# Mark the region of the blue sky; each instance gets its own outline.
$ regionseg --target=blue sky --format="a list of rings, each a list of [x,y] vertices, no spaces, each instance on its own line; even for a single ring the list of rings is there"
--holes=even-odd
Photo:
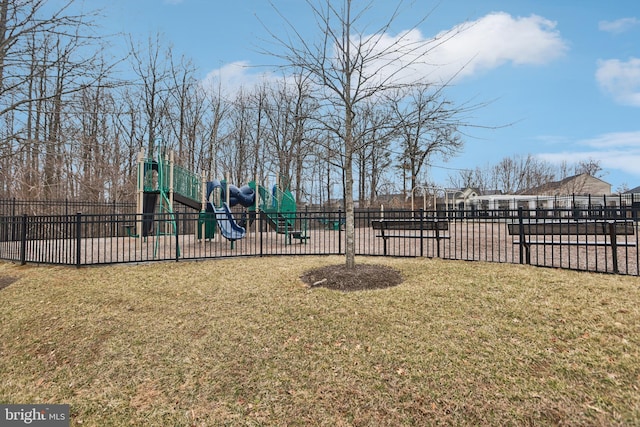
[[[435,158],[429,179],[445,186],[456,169],[482,167],[495,163],[507,156],[534,154],[552,162],[597,159],[607,174],[602,179],[612,184],[614,191],[622,185],[633,187],[640,185],[640,2],[635,0],[585,0],[579,1],[541,0],[444,0],[440,3],[422,0],[413,2],[394,24],[390,37],[395,37],[415,24],[420,17],[430,14],[414,36],[428,38],[459,25],[469,26],[463,33],[433,55],[440,66],[432,75],[445,79],[464,63],[469,64],[453,82],[447,96],[456,101],[492,101],[488,106],[474,113],[472,122],[482,126],[509,126],[492,129],[466,129],[464,153],[446,162]],[[282,22],[266,0],[89,0],[84,6],[102,8],[104,17],[101,21],[107,31],[128,33],[143,42],[157,33],[180,54],[192,59],[202,79],[219,76],[228,90],[257,81],[268,70],[260,66],[274,61],[258,53],[269,37],[260,20],[275,33],[283,31]],[[305,34],[317,33],[308,8],[303,0],[273,0],[274,5]],[[394,1],[378,0],[368,16],[372,29],[386,20]]]

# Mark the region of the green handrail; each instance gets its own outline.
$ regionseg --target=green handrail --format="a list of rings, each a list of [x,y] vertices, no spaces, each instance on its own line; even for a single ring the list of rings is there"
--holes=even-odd
[[[170,189],[170,164],[168,160],[164,159],[157,162],[151,159],[147,159],[144,163],[144,191],[162,191],[168,193]],[[173,192],[182,196],[200,202],[202,195],[202,183],[199,175],[179,166],[174,165],[173,170]],[[157,181],[154,182],[154,175],[151,171],[156,168],[158,169]]]
[[[202,181],[200,176],[184,168],[174,165],[173,178],[173,191],[176,193],[193,200],[200,201],[202,196]]]

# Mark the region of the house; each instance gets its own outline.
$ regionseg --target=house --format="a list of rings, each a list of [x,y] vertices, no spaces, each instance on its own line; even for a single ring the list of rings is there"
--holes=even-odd
[[[467,187],[462,189],[445,189],[444,203],[445,209],[448,210],[464,209],[467,202],[471,199],[477,197],[481,194],[480,190],[476,188]]]
[[[624,192],[623,194],[627,195],[631,195],[640,194],[640,186],[636,187]]]
[[[575,207],[600,206],[606,206],[615,205],[618,201],[616,197],[611,197],[611,184],[585,173],[566,178],[562,180],[550,183],[513,194],[485,194],[469,197],[464,205],[465,209],[469,209],[481,211],[490,210],[514,210],[521,207],[525,209],[567,209]]]
[[[585,173],[569,177],[562,180],[548,183],[541,186],[523,191],[519,193],[523,195],[546,196],[564,196],[573,195],[580,196],[593,195],[604,196],[611,195],[611,184]]]
[[[385,208],[396,209],[407,208],[407,198],[405,194],[399,193],[393,194],[382,194],[378,195],[375,201],[372,205],[377,207],[384,206]]]

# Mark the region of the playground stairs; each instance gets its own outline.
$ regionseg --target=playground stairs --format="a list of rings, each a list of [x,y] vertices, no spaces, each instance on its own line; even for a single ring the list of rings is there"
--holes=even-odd
[[[308,231],[308,225],[306,221],[303,221],[302,226],[300,230],[295,229],[295,218],[289,218],[287,214],[264,212],[270,226],[276,233],[284,235],[287,243],[291,244],[293,239],[297,239],[304,243],[310,238]]]
[[[261,201],[260,209],[267,218],[270,228],[280,234],[285,235],[285,240],[289,245],[294,238],[304,243],[309,239],[308,224],[307,220],[297,220],[296,207],[296,201],[288,187],[283,190],[276,185],[271,192],[259,185],[258,189]],[[296,229],[296,222],[299,222],[300,228]]]
[[[276,233],[283,234],[289,230],[293,228],[293,226],[283,214],[276,212],[265,212],[266,217],[270,226],[272,230],[276,231]]]

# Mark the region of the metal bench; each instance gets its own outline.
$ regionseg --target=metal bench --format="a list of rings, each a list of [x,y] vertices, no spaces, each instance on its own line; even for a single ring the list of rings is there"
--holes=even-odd
[[[531,246],[538,245],[577,246],[602,246],[611,247],[614,269],[617,269],[617,247],[635,247],[637,242],[628,240],[628,236],[635,235],[635,223],[630,221],[591,221],[569,222],[546,222],[524,222],[508,224],[508,233],[512,236],[518,236],[518,239],[511,242],[520,246],[520,257],[521,263],[525,262],[530,265],[530,258]]]
[[[383,253],[387,256],[387,240],[391,238],[401,238],[432,239],[436,239],[437,243],[437,256],[440,257],[440,239],[449,239],[448,234],[442,234],[441,232],[450,230],[448,221],[444,221],[418,218],[419,219],[391,219],[371,220],[372,229],[377,231],[376,237],[383,237]],[[406,233],[402,231],[411,231],[414,233]],[[415,235],[415,231],[421,232]],[[422,245],[421,247],[421,257],[422,255]]]

